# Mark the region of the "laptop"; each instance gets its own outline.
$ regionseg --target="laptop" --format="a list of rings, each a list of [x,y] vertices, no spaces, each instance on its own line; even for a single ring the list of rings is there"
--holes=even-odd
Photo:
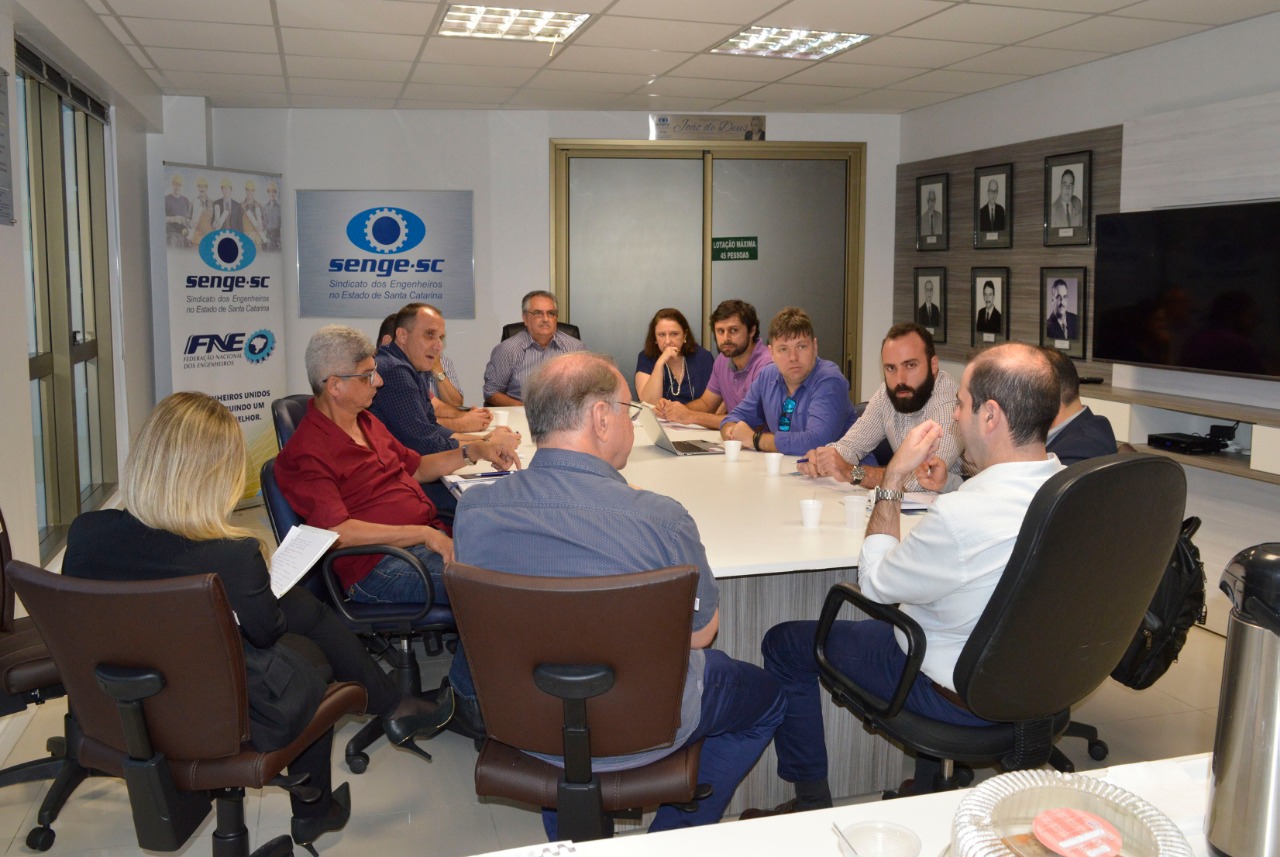
[[[641,404],[637,420],[649,436],[653,444],[678,456],[717,454],[723,454],[724,450],[720,443],[706,440],[682,440],[674,441],[668,436],[656,415],[650,406]]]

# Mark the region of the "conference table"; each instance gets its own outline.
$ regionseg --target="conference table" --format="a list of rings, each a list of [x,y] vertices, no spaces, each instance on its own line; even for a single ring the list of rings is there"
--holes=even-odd
[[[677,456],[654,445],[638,424],[634,446],[623,474],[631,484],[675,498],[692,514],[721,590],[720,629],[713,646],[736,658],[762,666],[760,643],[767,629],[782,621],[817,618],[828,590],[835,583],[851,580],[863,540],[867,491],[826,478],[812,479],[797,473],[795,456],[784,456],[779,475],[767,475],[764,454],[744,449],[734,463],[722,455]],[[884,738],[868,733],[849,712],[836,708],[824,692],[824,715],[832,794],[838,797],[866,794],[897,786],[903,777],[903,752]],[[732,815],[749,806],[769,807],[792,797],[791,789],[778,778],[772,744],[742,784],[727,811]],[[506,408],[510,426],[524,435],[519,453],[526,463],[535,453],[522,408]],[[818,528],[806,528],[801,523],[800,502],[803,498],[824,500]],[[665,424],[671,439],[718,439],[717,431]],[[845,499],[857,504],[856,526],[845,527]],[[904,534],[919,520],[919,515],[903,515]]]

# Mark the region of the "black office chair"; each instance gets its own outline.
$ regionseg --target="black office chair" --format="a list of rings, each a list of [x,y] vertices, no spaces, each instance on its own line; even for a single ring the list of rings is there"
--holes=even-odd
[[[476,764],[476,793],[557,809],[559,837],[580,842],[612,835],[612,813],[671,802],[691,811],[710,789],[697,783],[700,741],[684,746],[645,767],[602,773],[593,772],[591,757],[621,755],[672,745],[679,725],[698,573],[692,565],[631,574],[585,577],[531,577],[451,563],[445,568],[445,580],[455,610],[488,734]],[[563,770],[523,751],[564,756]]]
[[[996,724],[985,728],[942,724],[902,708],[922,662],[927,642],[919,625],[895,606],[874,603],[850,584],[835,585],[827,596],[815,637],[815,650],[823,681],[836,702],[917,755],[914,793],[954,788],[972,777],[954,765],[998,762],[1003,770],[1036,768],[1048,762],[1068,772],[1074,766],[1053,746],[1070,721],[1070,708],[1104,682],[1125,651],[1155,591],[1180,531],[1186,495],[1185,477],[1179,464],[1151,455],[1118,454],[1075,464],[1046,481],[1030,504],[1006,569],[961,653],[953,677],[958,694],[973,713]],[[859,687],[828,660],[826,641],[837,613],[846,602],[900,629],[909,639],[907,666],[891,700],[881,700]]]
[[[319,568],[307,573],[297,585],[306,587],[322,601],[329,604],[349,628],[363,639],[370,652],[387,663],[403,693],[416,696],[422,692],[419,664],[412,645],[415,638],[422,638],[428,654],[436,657],[445,649],[443,635],[457,633],[453,613],[449,606],[434,604],[434,585],[423,563],[408,551],[387,544],[336,549],[325,555]],[[428,597],[425,604],[365,604],[349,600],[333,567],[333,561],[347,555],[380,555],[393,554],[409,563],[423,577]],[[274,458],[264,463],[260,471],[262,494],[272,530],[279,543],[292,527],[304,523],[285,499],[274,476]],[[345,751],[346,762],[353,773],[364,773],[370,759],[365,750],[384,734],[381,719],[376,716],[349,741]]]
[[[212,850],[215,857],[248,857],[250,846],[242,808],[245,789],[279,784],[304,800],[320,797],[302,778],[279,776],[285,766],[345,716],[364,712],[366,691],[356,683],[330,684],[315,715],[297,738],[283,749],[262,753],[249,746],[249,724],[243,644],[219,577],[209,574],[154,581],[95,581],[64,577],[15,560],[8,574],[48,643],[84,731],[81,753],[86,765],[125,779],[139,847],[159,851],[178,851],[202,823],[216,799],[218,807]],[[257,855],[291,855],[293,842],[284,835],[259,848]]]
[[[282,449],[296,429],[298,424],[305,415],[308,402],[313,398],[311,394],[293,394],[272,401],[271,408],[274,428],[278,445],[278,449]]]
[[[526,328],[523,322],[507,323],[503,326],[501,340],[505,340],[517,334]],[[581,341],[582,338],[578,326],[569,322],[560,321],[557,325],[557,329],[572,337]]]
[[[887,438],[882,440],[876,447],[871,454],[874,458],[877,466],[883,467],[887,466],[893,455],[893,449]],[[856,403],[853,408],[855,421],[863,415],[868,403],[864,402]]]

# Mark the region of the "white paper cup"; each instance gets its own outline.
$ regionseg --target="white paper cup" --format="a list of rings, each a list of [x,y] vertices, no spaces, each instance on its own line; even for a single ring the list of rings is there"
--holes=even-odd
[[[816,499],[803,499],[799,501],[801,513],[802,523],[805,528],[817,528],[820,524],[824,501]]]
[[[725,458],[727,462],[737,462],[742,448],[742,442],[737,440],[727,440],[723,442]]]
[[[783,454],[778,452],[766,452],[764,455],[767,475],[780,475]]]
[[[856,849],[857,857],[918,857],[922,848],[920,838],[909,828],[889,822],[879,821],[869,821],[846,826],[840,829],[848,843],[836,836],[840,851],[846,857],[854,857],[848,845]]]
[[[862,494],[845,495],[842,501],[844,506],[845,526],[849,528],[862,528],[866,522],[867,498]]]
[[[509,419],[510,415],[508,411],[495,409],[491,411],[492,417],[491,427],[496,427],[509,426]]]

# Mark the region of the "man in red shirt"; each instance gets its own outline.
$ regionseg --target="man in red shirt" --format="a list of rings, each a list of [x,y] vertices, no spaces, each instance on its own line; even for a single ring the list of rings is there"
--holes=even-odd
[[[315,332],[308,345],[304,362],[314,396],[302,421],[278,457],[275,470],[279,486],[293,509],[310,525],[338,532],[338,548],[381,543],[405,548],[425,562],[433,580],[436,603],[448,603],[441,577],[444,563],[453,559],[453,541],[419,483],[433,481],[465,465],[486,459],[501,470],[519,466],[519,459],[508,447],[484,441],[465,443],[455,449],[424,456],[400,444],[377,418],[366,412],[382,382],[376,370],[373,343],[361,332],[348,326],[330,325]],[[421,578],[403,559],[373,556],[343,557],[334,567],[352,600],[367,603],[411,603],[424,601],[427,595]]]

